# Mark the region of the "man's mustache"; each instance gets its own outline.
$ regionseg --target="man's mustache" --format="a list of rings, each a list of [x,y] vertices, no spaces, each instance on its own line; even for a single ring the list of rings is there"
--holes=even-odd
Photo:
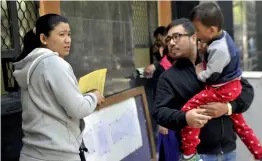
[[[173,46],[171,46],[171,50],[180,50],[180,48]]]

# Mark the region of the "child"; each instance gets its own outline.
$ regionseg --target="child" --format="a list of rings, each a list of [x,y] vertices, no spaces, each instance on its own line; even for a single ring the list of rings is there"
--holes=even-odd
[[[223,102],[228,103],[228,114],[234,123],[234,129],[241,139],[249,149],[256,159],[262,159],[262,148],[252,129],[247,125],[242,115],[243,114],[232,114],[232,107],[228,102],[232,101],[238,97],[241,92],[242,88],[240,81],[240,78],[242,73],[240,67],[239,51],[233,40],[227,32],[222,30],[223,20],[223,15],[218,6],[213,3],[202,3],[193,9],[190,17],[196,29],[198,39],[207,44],[207,52],[204,56],[204,70],[202,70],[201,66],[196,66],[196,72],[200,81],[207,83],[206,89],[197,94],[187,102],[181,110],[186,112],[201,105],[213,102]],[[196,161],[199,156],[196,153],[196,148],[200,141],[198,137],[201,129],[195,129],[187,127],[181,131],[182,141],[182,147],[184,154],[181,160]]]

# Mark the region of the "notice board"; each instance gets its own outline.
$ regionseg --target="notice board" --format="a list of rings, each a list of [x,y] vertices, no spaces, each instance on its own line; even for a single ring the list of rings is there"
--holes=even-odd
[[[149,111],[145,94],[144,87],[138,87],[114,95],[107,98],[106,99],[101,110],[97,111],[90,115],[84,118],[85,124],[85,129],[83,133],[83,136],[85,144],[88,149],[88,153],[85,153],[86,160],[91,161],[121,161],[119,160],[128,161],[156,161],[156,153]]]

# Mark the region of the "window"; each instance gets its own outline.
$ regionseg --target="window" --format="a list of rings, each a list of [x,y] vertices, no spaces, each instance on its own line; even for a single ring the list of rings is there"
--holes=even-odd
[[[2,93],[4,92],[3,89],[8,92],[19,89],[12,75],[13,71],[13,66],[12,64],[15,57],[20,53],[23,46],[22,38],[24,37],[25,33],[34,27],[37,17],[39,16],[38,11],[38,2],[21,0],[15,1],[10,1],[2,0],[1,3],[1,45],[2,77]]]

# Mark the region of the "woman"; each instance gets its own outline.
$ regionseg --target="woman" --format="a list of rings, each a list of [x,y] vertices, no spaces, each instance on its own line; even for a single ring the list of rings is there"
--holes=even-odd
[[[69,54],[71,44],[70,29],[67,19],[61,16],[54,14],[48,14],[41,17],[37,20],[35,28],[27,33],[24,38],[24,48],[15,65],[14,76],[18,83],[21,89],[21,96],[23,112],[22,115],[22,124],[24,135],[23,142],[23,146],[20,157],[20,161],[80,161],[79,152],[79,148],[82,141],[82,136],[80,128],[80,119],[92,113],[98,105],[102,104],[104,97],[98,92],[88,93],[83,96],[80,92],[75,76],[71,67],[63,58]]]
[[[153,45],[150,49],[150,62],[151,64],[145,68],[144,75],[147,78],[151,78],[156,69],[159,67],[159,63],[164,56],[167,51],[168,50],[166,45],[165,44],[164,39],[167,34],[166,27],[162,26],[160,26],[154,31],[154,35],[155,41]]]
[[[159,126],[158,141],[158,145],[159,161],[178,161],[179,159],[179,146],[178,141],[175,134],[175,131],[170,130],[161,126]],[[165,54],[165,55],[160,62],[160,65],[156,70],[153,77],[154,79],[158,80],[160,76],[163,72],[171,67],[174,62],[174,59],[167,54]]]

